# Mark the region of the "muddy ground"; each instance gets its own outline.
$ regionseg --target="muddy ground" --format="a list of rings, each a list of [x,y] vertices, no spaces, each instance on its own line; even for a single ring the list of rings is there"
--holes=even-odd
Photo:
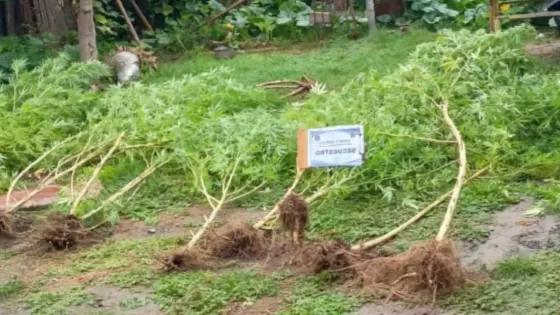
[[[532,254],[539,251],[553,249],[560,250],[560,224],[551,216],[536,218],[528,218],[524,216],[524,211],[534,207],[534,200],[528,198],[515,205],[498,212],[494,216],[493,223],[489,225],[490,232],[488,240],[483,243],[464,243],[458,244],[463,265],[473,272],[492,270],[499,261],[509,258]],[[108,275],[102,272],[92,272],[73,277],[52,280],[45,285],[45,290],[54,290],[82,283],[96,283],[92,286],[87,287],[86,292],[95,297],[95,303],[75,307],[70,311],[74,314],[125,314],[153,315],[162,314],[153,300],[152,293],[144,287],[118,288],[107,285],[97,285],[96,281]],[[151,227],[140,221],[122,220],[115,230],[111,240],[141,239],[159,236],[180,236],[203,223],[203,218],[210,210],[202,207],[191,207],[186,215],[161,215],[157,225]],[[57,258],[48,257],[37,259],[30,259],[24,255],[17,255],[9,259],[0,261],[0,283],[5,283],[15,275],[28,284],[47,273],[49,268],[64,264],[64,254],[58,254]],[[385,303],[381,302],[363,305],[356,313],[360,315],[454,315],[453,310],[444,310],[427,306],[413,306],[396,302]],[[286,307],[284,299],[287,294],[279,294],[278,297],[267,297],[250,304],[234,303],[225,310],[223,314],[272,314]],[[231,209],[221,213],[217,221],[218,225],[227,222],[255,221],[263,216],[263,212],[249,211],[242,209]],[[26,315],[31,313],[16,303],[0,300],[0,315]],[[24,248],[27,244],[19,242],[9,243],[4,242],[0,250],[11,250]],[[138,304],[134,309],[123,308],[123,305],[132,301]]]

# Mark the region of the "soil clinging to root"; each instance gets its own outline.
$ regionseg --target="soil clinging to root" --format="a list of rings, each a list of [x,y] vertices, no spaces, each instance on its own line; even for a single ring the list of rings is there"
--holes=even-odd
[[[356,266],[356,271],[366,291],[371,291],[377,293],[385,291],[388,298],[393,297],[406,300],[421,302],[429,302],[434,300],[435,296],[449,293],[458,287],[464,286],[468,280],[465,272],[460,263],[458,254],[456,253],[451,240],[434,241],[421,245],[414,246],[405,252],[391,257],[383,257],[372,260],[366,264],[360,264]]]
[[[0,213],[0,237],[11,237],[13,236],[13,232],[12,223],[13,225],[12,219],[10,215],[6,213]]]
[[[100,241],[100,236],[85,229],[80,219],[73,215],[68,215],[58,212],[51,212],[37,228],[37,236],[39,248],[46,251],[58,251],[75,249],[95,243]]]
[[[202,247],[214,257],[222,259],[241,258],[259,258],[265,256],[268,251],[270,243],[262,231],[253,227],[247,223],[232,225],[227,225],[221,228],[208,231],[203,243]]]
[[[300,242],[299,241],[303,240],[305,233],[305,229],[309,222],[309,208],[307,202],[299,195],[295,193],[290,193],[279,205],[279,213],[282,229],[289,231],[294,235],[294,241]]]
[[[211,258],[206,251],[196,246],[191,248],[186,250],[180,250],[166,256],[162,257],[161,261],[163,265],[163,272],[181,271],[185,271],[205,269],[213,269],[215,266]]]

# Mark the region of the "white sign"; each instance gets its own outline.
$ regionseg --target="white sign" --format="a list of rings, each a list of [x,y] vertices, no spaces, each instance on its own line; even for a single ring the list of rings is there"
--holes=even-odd
[[[359,166],[363,164],[365,144],[364,143],[363,126],[357,125],[341,126],[321,128],[307,130],[308,150],[308,167],[322,167],[345,166]]]

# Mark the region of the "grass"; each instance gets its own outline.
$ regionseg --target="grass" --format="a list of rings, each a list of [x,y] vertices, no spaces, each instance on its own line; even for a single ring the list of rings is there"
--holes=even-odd
[[[290,51],[265,54],[252,54],[238,55],[234,59],[226,61],[214,59],[211,55],[204,55],[188,60],[184,60],[162,66],[158,71],[146,75],[144,80],[148,82],[157,82],[166,81],[174,77],[205,72],[213,68],[225,65],[234,69],[237,81],[251,85],[279,79],[299,79],[303,74],[324,84],[331,88],[339,88],[352,79],[359,73],[364,72],[371,68],[381,73],[387,73],[395,69],[418,44],[434,39],[436,34],[423,30],[414,30],[407,34],[402,34],[384,30],[377,32],[375,36],[364,38],[354,42],[346,40],[337,40],[322,46],[318,43],[317,49],[311,50],[307,47],[301,51],[294,49]]]
[[[9,281],[5,283],[0,284],[0,300],[17,294],[21,292],[25,287],[23,283],[18,279],[14,278]]]
[[[456,308],[463,314],[476,314],[547,315],[558,314],[560,303],[558,299],[560,292],[560,253],[554,252],[542,253],[527,258],[504,261],[496,269],[493,280],[477,286],[460,291],[454,295],[445,303]]]
[[[278,313],[278,315],[330,315],[347,314],[356,308],[360,305],[360,301],[353,297],[337,292],[332,289],[333,283],[330,283],[329,279],[325,279],[324,276],[315,276],[317,277],[304,278],[299,280],[295,283],[292,295],[287,299],[288,305],[287,309]]]
[[[31,315],[68,315],[72,313],[69,307],[95,303],[93,296],[84,291],[82,287],[78,287],[56,292],[42,292],[31,295],[26,298],[25,301],[27,308],[30,311]]]
[[[279,291],[279,282],[277,278],[260,275],[250,270],[242,270],[223,274],[217,274],[209,272],[192,272],[170,275],[158,280],[154,285],[157,303],[169,314],[189,314],[198,315],[219,313],[229,302],[238,301],[242,302],[253,301],[261,297],[276,295]]]
[[[127,287],[127,282],[132,282],[132,284],[138,284],[150,280],[152,273],[147,272],[133,273],[137,270],[147,270],[148,266],[151,266],[157,263],[157,256],[178,247],[182,243],[181,239],[176,237],[164,238],[155,237],[143,240],[128,240],[118,241],[93,248],[88,251],[77,253],[67,258],[66,267],[60,267],[49,269],[47,276],[51,277],[66,276],[73,276],[92,271],[113,271],[119,273],[113,278],[114,283],[120,283],[122,287]],[[146,279],[137,279],[134,277],[140,275]],[[122,277],[130,273],[130,279]]]
[[[414,215],[422,208],[446,192],[450,188],[443,188],[440,193],[420,194],[421,199],[406,203],[404,197],[397,195],[389,201],[382,199],[373,200],[368,196],[355,196],[344,199],[332,199],[314,207],[314,212],[311,216],[311,239],[320,239],[337,237],[352,243],[366,239],[370,239],[383,235],[407,220]],[[460,209],[453,223],[453,237],[461,240],[482,242],[488,237],[489,225],[493,213],[519,200],[519,191],[527,186],[514,183],[506,183],[500,180],[486,179],[479,179],[466,186],[462,192]],[[399,250],[406,250],[411,243],[428,239],[434,237],[441,222],[447,204],[443,204],[430,212],[420,221],[399,235],[393,245]]]

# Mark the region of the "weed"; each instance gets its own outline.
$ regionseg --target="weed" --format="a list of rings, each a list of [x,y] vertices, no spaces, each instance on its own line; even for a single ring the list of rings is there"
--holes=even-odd
[[[181,242],[181,238],[152,238],[144,240],[129,240],[119,241],[101,246],[96,247],[88,251],[75,254],[70,257],[71,263],[65,268],[49,269],[47,276],[71,276],[90,271],[103,270],[121,270],[124,268],[131,270],[135,270],[135,266],[140,269],[156,263],[156,256],[166,251],[170,250],[179,246]],[[124,285],[128,282],[140,281],[140,278],[134,279],[128,279],[118,277],[113,280]],[[144,275],[149,277],[152,273],[148,273]],[[139,273],[134,275],[139,277]]]
[[[508,260],[499,263],[495,272],[496,276],[500,279],[510,279],[521,278],[527,276],[533,276],[537,275],[539,271],[532,261],[528,259],[517,258],[515,259]]]
[[[5,283],[0,284],[0,299],[2,299],[16,294],[20,292],[25,288],[23,284],[19,279],[15,278],[14,278],[9,281]]]
[[[245,270],[222,274],[215,274],[207,272],[192,272],[170,275],[158,280],[155,284],[156,302],[170,314],[217,314],[227,303],[235,301],[253,301],[264,296],[271,296],[277,294],[279,290],[279,284],[276,279],[257,274],[249,270]]]
[[[294,286],[294,291],[288,299],[289,305],[288,309],[278,313],[282,315],[333,315],[346,314],[360,305],[359,301],[355,298],[331,290],[323,283],[325,280],[322,275],[314,277],[298,280]]]
[[[44,292],[33,294],[25,299],[26,304],[32,315],[69,315],[71,314],[68,307],[94,303],[94,297],[83,290],[84,289],[79,287],[57,292]]]
[[[494,314],[556,314],[560,307],[560,303],[556,297],[560,294],[560,275],[558,271],[560,267],[560,254],[555,252],[537,254],[528,258],[510,260],[501,263],[495,273],[497,278],[492,281],[456,292],[445,304],[454,306],[464,314],[474,314],[482,312]]]
[[[147,267],[140,267],[122,272],[116,273],[110,276],[105,282],[105,283],[114,285],[121,288],[128,288],[133,286],[142,285],[146,286],[152,284],[158,276],[153,270]]]

